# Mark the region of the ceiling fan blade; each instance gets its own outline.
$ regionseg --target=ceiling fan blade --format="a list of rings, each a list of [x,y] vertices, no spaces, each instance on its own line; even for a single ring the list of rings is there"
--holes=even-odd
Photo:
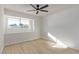
[[[41,10],[39,11],[48,12],[47,10],[46,10]]]
[[[40,12],[38,11],[35,13],[38,14]]]
[[[46,5],[40,8],[41,9],[48,7],[48,5]]]
[[[28,12],[33,11],[37,11],[35,10],[27,10]]]
[[[34,5],[30,4],[34,9],[37,9]]]

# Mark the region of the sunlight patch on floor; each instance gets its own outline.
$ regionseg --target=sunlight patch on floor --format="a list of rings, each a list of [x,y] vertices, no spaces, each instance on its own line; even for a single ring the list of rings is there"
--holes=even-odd
[[[57,37],[55,37],[51,34],[48,32],[48,36],[52,39],[53,39],[54,42],[57,42],[55,44],[49,43],[52,47],[59,48],[67,48],[69,47],[60,41],[55,38]]]

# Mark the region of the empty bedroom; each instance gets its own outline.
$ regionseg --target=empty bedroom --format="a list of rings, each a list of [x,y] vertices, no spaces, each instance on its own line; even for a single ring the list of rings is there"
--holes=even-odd
[[[1,18],[0,23],[0,53],[5,54],[72,54],[79,53],[79,45],[78,47],[79,43],[79,5],[77,4],[1,4],[0,7],[0,20]]]

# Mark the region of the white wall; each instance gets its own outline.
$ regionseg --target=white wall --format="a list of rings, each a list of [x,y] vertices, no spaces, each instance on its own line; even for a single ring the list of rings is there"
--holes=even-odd
[[[0,7],[0,52],[1,54],[4,47],[4,28],[3,21],[4,23],[3,13],[3,9],[1,4]]]
[[[60,12],[49,15],[44,17],[42,23],[43,21],[42,27],[43,25],[42,29],[43,27],[42,32],[43,33],[41,33],[43,38],[48,38],[47,32],[48,33],[49,32],[50,33],[54,36],[59,40],[66,44],[68,46],[74,48],[79,48],[79,8],[77,7],[78,8],[73,7],[72,9],[64,10]]]
[[[20,16],[32,19],[34,20],[34,26],[35,30],[31,32],[22,32],[23,30],[19,33],[11,33],[13,34],[9,33],[9,34],[5,32],[5,45],[8,45],[21,42],[32,40],[36,39],[40,37],[40,31],[39,27],[40,29],[39,20],[40,22],[39,17],[34,16],[22,13],[21,11],[21,13],[16,11],[15,9],[15,11],[9,10],[5,10],[5,14],[13,15]],[[5,29],[6,29],[6,24],[5,25]],[[6,18],[5,21],[6,22]],[[6,31],[7,30],[5,30],[5,31]],[[11,30],[10,29],[10,31],[11,31]]]

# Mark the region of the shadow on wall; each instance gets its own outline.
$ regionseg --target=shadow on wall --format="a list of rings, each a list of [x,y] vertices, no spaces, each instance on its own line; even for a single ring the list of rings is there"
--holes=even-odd
[[[54,41],[55,43],[55,45],[52,45],[52,43],[48,43],[53,47],[60,48],[67,48],[69,47],[60,41],[50,33],[48,31],[48,37]]]

